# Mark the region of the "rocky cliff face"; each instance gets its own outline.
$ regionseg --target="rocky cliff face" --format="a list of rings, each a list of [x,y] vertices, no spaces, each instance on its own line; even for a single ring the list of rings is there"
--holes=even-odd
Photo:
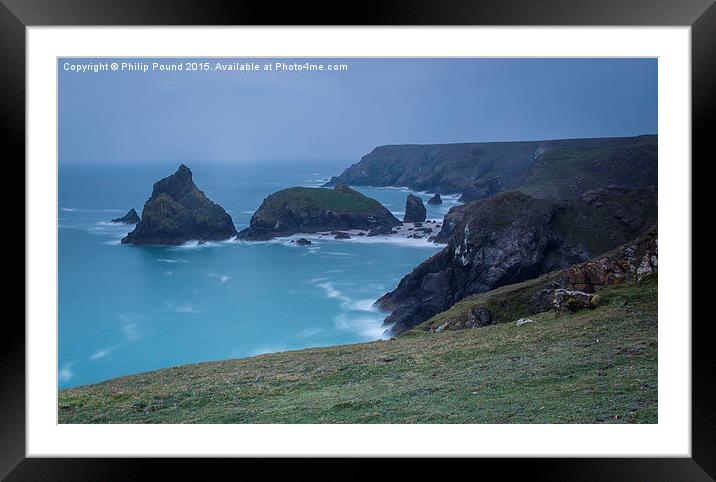
[[[603,288],[629,282],[640,283],[658,271],[658,230],[656,225],[652,225],[634,240],[596,258],[547,274],[526,282],[506,286],[489,292],[468,296],[446,311],[438,314],[418,327],[431,332],[476,328],[495,323],[514,322],[517,318],[547,311],[570,311],[592,308],[601,301],[599,293]]]
[[[421,198],[412,194],[408,194],[406,202],[405,212],[403,221],[407,223],[424,222],[426,219],[426,209]]]
[[[447,247],[421,264],[401,280],[397,288],[379,299],[375,305],[391,313],[385,321],[398,334],[424,321],[468,295],[533,278],[545,273],[580,263],[625,243],[657,221],[657,193],[654,187],[632,189],[610,186],[587,192],[574,200],[556,201],[537,199],[519,192],[510,192],[455,208],[444,224],[439,238],[447,239]]]
[[[190,240],[208,241],[229,239],[237,234],[236,230],[230,215],[219,205],[211,201],[194,184],[191,170],[182,164],[175,173],[154,184],[152,194],[144,206],[141,219],[134,230],[121,240],[123,244],[177,245]]]
[[[585,191],[612,184],[630,187],[642,187],[657,184],[657,137],[649,135],[637,137],[511,142],[422,145],[392,145],[378,147],[327,184],[332,185],[339,182],[355,185],[384,186],[405,186],[415,190],[446,193],[462,193],[461,201],[483,199],[505,191],[518,190],[538,198],[549,199],[575,198]]]
[[[259,241],[301,233],[312,233],[326,231],[345,231],[353,229],[370,230],[388,230],[401,224],[388,210],[377,201],[339,183],[334,189],[297,187],[285,189],[268,196],[251,218],[250,226],[239,233],[238,239],[250,241]]]
[[[112,223],[125,224],[135,224],[139,223],[141,219],[135,209],[131,208],[124,216],[117,218],[111,220]]]

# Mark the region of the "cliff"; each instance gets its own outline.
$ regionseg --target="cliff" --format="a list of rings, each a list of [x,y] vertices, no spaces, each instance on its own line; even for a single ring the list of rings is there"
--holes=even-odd
[[[655,187],[631,189],[609,186],[585,193],[576,199],[561,201],[538,199],[519,192],[509,192],[453,209],[438,238],[447,240],[447,247],[421,264],[401,280],[397,288],[376,301],[376,306],[391,313],[384,321],[398,335],[451,306],[466,296],[526,280],[585,261],[632,240],[657,220],[657,193]]]
[[[175,173],[154,184],[152,194],[144,205],[141,220],[132,232],[122,239],[122,244],[178,245],[190,240],[208,241],[229,239],[237,234],[236,230],[230,215],[219,205],[211,201],[194,184],[191,170],[182,164]]]
[[[402,223],[377,201],[339,183],[334,189],[319,188],[293,187],[279,191],[266,198],[252,217],[249,226],[238,234],[238,239],[250,241],[259,241],[301,233],[312,233],[326,231],[344,231],[353,229],[372,230],[387,230]]]
[[[408,187],[415,190],[442,193],[461,193],[463,201],[483,199],[505,191],[518,190],[538,198],[549,199],[575,198],[585,191],[612,184],[628,187],[643,187],[657,184],[657,135],[646,135],[634,137],[555,140],[539,141],[444,144],[426,145],[389,145],[376,148],[327,184],[332,185],[338,182],[355,185]]]
[[[609,252],[588,261],[523,282],[505,286],[490,291],[469,296],[458,302],[447,310],[437,314],[418,326],[419,330],[434,332],[467,329],[499,323],[513,322],[519,318],[549,311],[563,311],[564,305],[560,296],[573,294],[589,299],[592,303],[582,308],[593,308],[610,302],[604,292],[613,287],[644,283],[647,278],[655,278],[658,270],[658,229],[654,224],[635,239]]]

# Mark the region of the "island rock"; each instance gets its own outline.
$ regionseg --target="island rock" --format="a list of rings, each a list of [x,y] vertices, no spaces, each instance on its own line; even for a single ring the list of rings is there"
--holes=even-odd
[[[251,218],[249,227],[239,232],[237,239],[249,241],[264,241],[276,237],[289,236],[294,234],[354,230],[387,230],[402,224],[388,210],[377,201],[358,192],[343,184],[339,184],[333,189],[321,188],[293,187],[282,190],[268,196]]]
[[[122,239],[122,244],[161,245],[179,245],[191,240],[206,241],[215,241],[229,239],[237,234],[232,218],[222,207],[208,199],[193,182],[191,169],[182,164],[175,173],[154,184],[152,194],[144,206],[141,219],[132,232]]]

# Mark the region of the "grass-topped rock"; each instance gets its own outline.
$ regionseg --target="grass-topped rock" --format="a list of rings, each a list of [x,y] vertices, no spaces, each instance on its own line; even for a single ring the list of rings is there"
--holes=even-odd
[[[133,231],[120,241],[125,244],[176,245],[192,240],[207,241],[225,240],[234,237],[237,233],[231,217],[222,207],[211,201],[194,184],[191,170],[182,164],[175,173],[154,184],[152,195],[144,205],[141,220]]]
[[[341,184],[332,189],[321,188],[295,187],[284,189],[268,196],[251,218],[250,227],[239,232],[238,239],[253,241],[259,241],[301,233],[312,233],[326,231],[344,231],[353,229],[370,230],[377,228],[389,229],[402,223],[377,201]]]

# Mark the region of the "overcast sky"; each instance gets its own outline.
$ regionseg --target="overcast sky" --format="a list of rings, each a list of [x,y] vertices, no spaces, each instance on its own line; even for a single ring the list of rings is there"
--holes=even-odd
[[[348,71],[299,72],[291,71],[230,72],[213,70],[217,59],[207,59],[212,70],[192,72],[128,71],[76,72],[65,67],[116,60],[92,59],[59,59],[59,162],[172,161],[332,160],[352,163],[380,144],[524,140],[657,134],[657,60],[646,59],[310,59],[315,64],[347,64]],[[274,63],[277,59],[253,59],[257,64]],[[174,63],[175,59],[161,59],[161,63]],[[220,59],[225,65],[235,59]]]

